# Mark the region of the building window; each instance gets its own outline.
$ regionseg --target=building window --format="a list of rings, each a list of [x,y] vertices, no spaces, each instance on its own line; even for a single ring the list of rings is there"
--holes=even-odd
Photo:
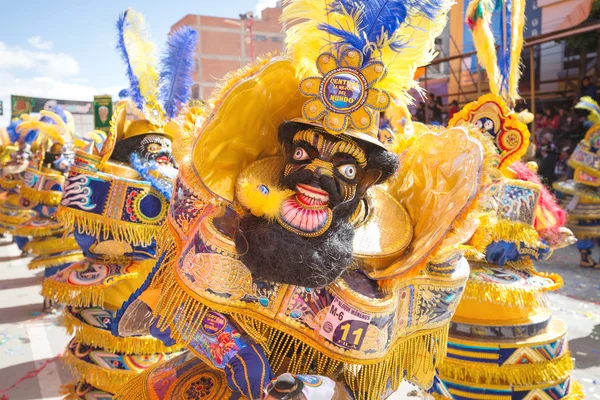
[[[254,40],[257,41],[266,41],[267,39],[268,38],[264,35],[254,35]]]
[[[281,43],[283,41],[282,37],[276,36],[272,36],[271,39],[272,42],[276,42]]]
[[[194,99],[199,99],[200,97],[200,88],[198,84],[194,84],[192,87],[191,94],[191,98]]]

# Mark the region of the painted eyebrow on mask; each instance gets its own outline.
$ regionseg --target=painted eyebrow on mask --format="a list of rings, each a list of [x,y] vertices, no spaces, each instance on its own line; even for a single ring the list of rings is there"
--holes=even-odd
[[[343,136],[338,136],[341,140],[337,142],[333,142],[325,138],[324,135],[311,129],[298,131],[293,138],[293,143],[304,142],[330,155],[337,153],[344,153],[356,159],[358,164],[363,168],[367,165],[366,153],[355,143],[350,139]]]

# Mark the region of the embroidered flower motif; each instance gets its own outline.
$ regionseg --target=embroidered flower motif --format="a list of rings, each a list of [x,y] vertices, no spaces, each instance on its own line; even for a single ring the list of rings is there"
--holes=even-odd
[[[360,51],[353,48],[347,48],[340,53],[339,60],[333,53],[323,53],[318,57],[316,65],[322,76],[305,78],[300,82],[300,92],[312,98],[303,105],[303,112],[304,118],[310,121],[316,121],[323,120],[323,125],[326,131],[334,135],[342,133],[349,127],[362,131],[367,131],[373,128],[376,119],[375,115],[388,107],[390,103],[389,93],[372,87],[386,76],[387,72],[384,64],[377,61],[372,61],[363,66],[363,57]]]
[[[201,376],[200,378],[194,381],[185,389],[186,397],[187,398],[201,399],[209,396],[211,393],[214,386],[214,382],[212,378],[207,376]]]

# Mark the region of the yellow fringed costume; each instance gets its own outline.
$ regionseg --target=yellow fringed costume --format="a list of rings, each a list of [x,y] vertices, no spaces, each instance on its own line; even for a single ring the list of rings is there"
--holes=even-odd
[[[151,282],[125,307],[149,307],[155,312],[155,336],[185,344],[189,352],[145,371],[116,394],[120,399],[225,399],[235,395],[258,399],[273,377],[287,372],[300,376],[298,382],[320,388],[322,375],[339,380],[354,399],[384,399],[397,389],[403,378],[427,389],[444,357],[449,322],[463,291],[469,268],[463,255],[480,215],[479,194],[491,175],[490,143],[473,127],[418,131],[410,141],[383,140],[378,131],[379,113],[387,109],[392,98],[406,101],[416,68],[431,61],[434,37],[442,31],[451,2],[427,3],[388,2],[383,6],[377,2],[287,1],[282,18],[292,26],[287,32],[288,56],[269,56],[228,75],[209,101],[210,108],[181,162],[166,225],[158,241],[160,259]],[[338,243],[327,242],[341,228],[353,233]],[[272,257],[252,258],[251,253],[271,250]],[[256,239],[257,231],[278,232]],[[321,266],[312,256],[329,260]],[[263,264],[281,263],[269,271]],[[295,257],[304,248],[310,252]],[[318,247],[323,240],[331,246]]]

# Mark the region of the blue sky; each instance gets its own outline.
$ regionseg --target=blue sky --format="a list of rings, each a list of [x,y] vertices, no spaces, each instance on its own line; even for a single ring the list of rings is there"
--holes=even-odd
[[[24,3],[16,1],[0,0],[2,12],[0,16],[0,100],[4,101],[4,116],[0,116],[0,126],[5,126],[10,116],[9,94],[76,100],[90,100],[94,94],[108,93],[116,96],[119,89],[126,87],[125,68],[115,49],[116,36],[114,26],[120,12],[131,6],[144,14],[151,29],[153,40],[161,51],[171,25],[187,14],[198,14],[237,18],[238,14],[248,11],[257,11],[267,6],[275,4],[275,0],[174,0],[167,1],[149,0],[106,0],[102,1],[80,0],[35,0]]]

